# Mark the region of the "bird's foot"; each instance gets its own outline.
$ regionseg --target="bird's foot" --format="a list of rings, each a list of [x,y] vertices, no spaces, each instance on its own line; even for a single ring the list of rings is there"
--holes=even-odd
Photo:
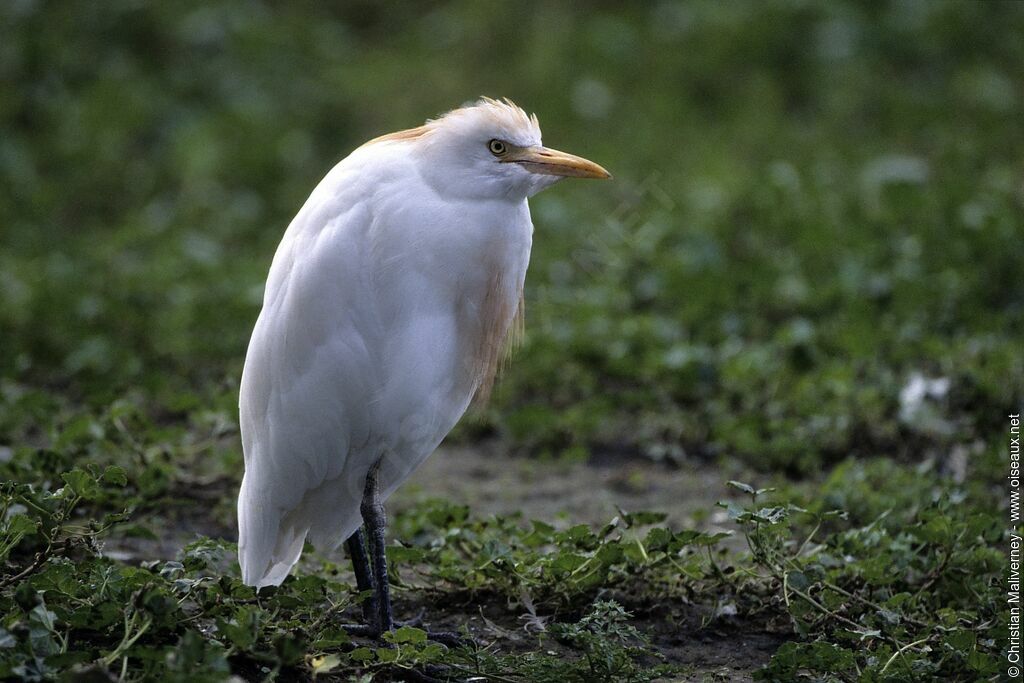
[[[408,620],[403,621],[395,620],[395,627],[413,627],[418,628],[423,625],[424,621],[425,610],[421,609],[417,615]]]

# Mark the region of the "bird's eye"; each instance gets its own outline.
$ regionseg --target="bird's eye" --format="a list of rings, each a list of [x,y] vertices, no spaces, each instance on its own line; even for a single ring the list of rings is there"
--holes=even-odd
[[[508,152],[507,144],[497,139],[491,139],[488,144],[489,151],[496,156],[501,156]]]

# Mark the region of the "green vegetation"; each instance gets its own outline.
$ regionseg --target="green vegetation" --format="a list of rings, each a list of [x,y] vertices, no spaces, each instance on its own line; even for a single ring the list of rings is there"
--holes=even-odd
[[[1004,595],[1006,414],[1024,406],[1023,119],[1024,5],[998,2],[672,2],[584,8],[575,3],[293,4],[286,9],[235,0],[202,3],[5,3],[0,12],[0,418],[0,677],[47,681],[77,675],[139,680],[382,679],[412,673],[523,681],[641,681],[696,674],[673,653],[672,635],[772,633],[783,643],[756,677],[771,681],[998,680],[1008,617]],[[547,143],[591,157],[615,173],[615,183],[557,187],[534,199],[535,251],[528,282],[526,339],[485,410],[451,436],[467,445],[489,440],[516,456],[663,460],[667,466],[745,467],[768,492],[737,483],[725,510],[748,546],[741,552],[718,534],[669,527],[657,513],[625,513],[603,528],[524,518],[488,518],[448,502],[427,502],[397,517],[392,552],[395,590],[410,617],[422,606],[452,626],[482,613],[496,628],[480,647],[444,648],[410,625],[395,632],[388,647],[349,639],[339,627],[359,601],[345,566],[314,555],[279,589],[257,596],[238,579],[230,520],[242,462],[236,424],[237,379],[273,249],[290,217],[331,164],[368,137],[416,123],[480,94],[511,97],[539,114]],[[117,548],[173,546],[141,562]]]

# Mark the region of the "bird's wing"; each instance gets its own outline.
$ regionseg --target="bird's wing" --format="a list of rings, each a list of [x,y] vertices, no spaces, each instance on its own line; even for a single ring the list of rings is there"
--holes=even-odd
[[[361,488],[354,481],[350,492],[342,474],[351,463],[353,453],[370,452],[372,391],[380,382],[370,374],[377,367],[369,343],[375,326],[373,308],[362,303],[368,283],[360,281],[360,247],[373,220],[359,192],[359,180],[340,164],[319,186],[293,221],[275,255],[268,279],[263,308],[250,341],[240,389],[240,421],[246,469],[238,502],[239,558],[245,583],[252,585],[278,585],[297,560],[311,523],[310,507],[324,490],[332,490],[332,505],[315,513],[339,533],[338,543],[358,526]]]
[[[314,191],[289,228],[271,265],[262,311],[249,346],[240,391],[240,420],[246,468],[238,505],[240,562],[247,585],[279,584],[297,560],[307,534],[314,543],[329,550],[360,525],[359,505],[367,471],[379,459],[381,485],[386,497],[431,452],[462,415],[501,345],[516,309],[528,260],[531,226],[526,202],[461,202],[438,198],[396,143],[363,147],[337,166]]]

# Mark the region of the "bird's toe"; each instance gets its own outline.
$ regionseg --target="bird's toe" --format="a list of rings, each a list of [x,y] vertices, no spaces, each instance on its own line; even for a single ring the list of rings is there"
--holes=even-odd
[[[435,631],[427,630],[426,633],[429,640],[440,643],[449,647],[466,647],[475,648],[480,647],[480,642],[467,634],[453,631]]]
[[[425,610],[421,609],[417,615],[405,621],[395,621],[395,627],[420,627],[423,625],[424,621]]]

